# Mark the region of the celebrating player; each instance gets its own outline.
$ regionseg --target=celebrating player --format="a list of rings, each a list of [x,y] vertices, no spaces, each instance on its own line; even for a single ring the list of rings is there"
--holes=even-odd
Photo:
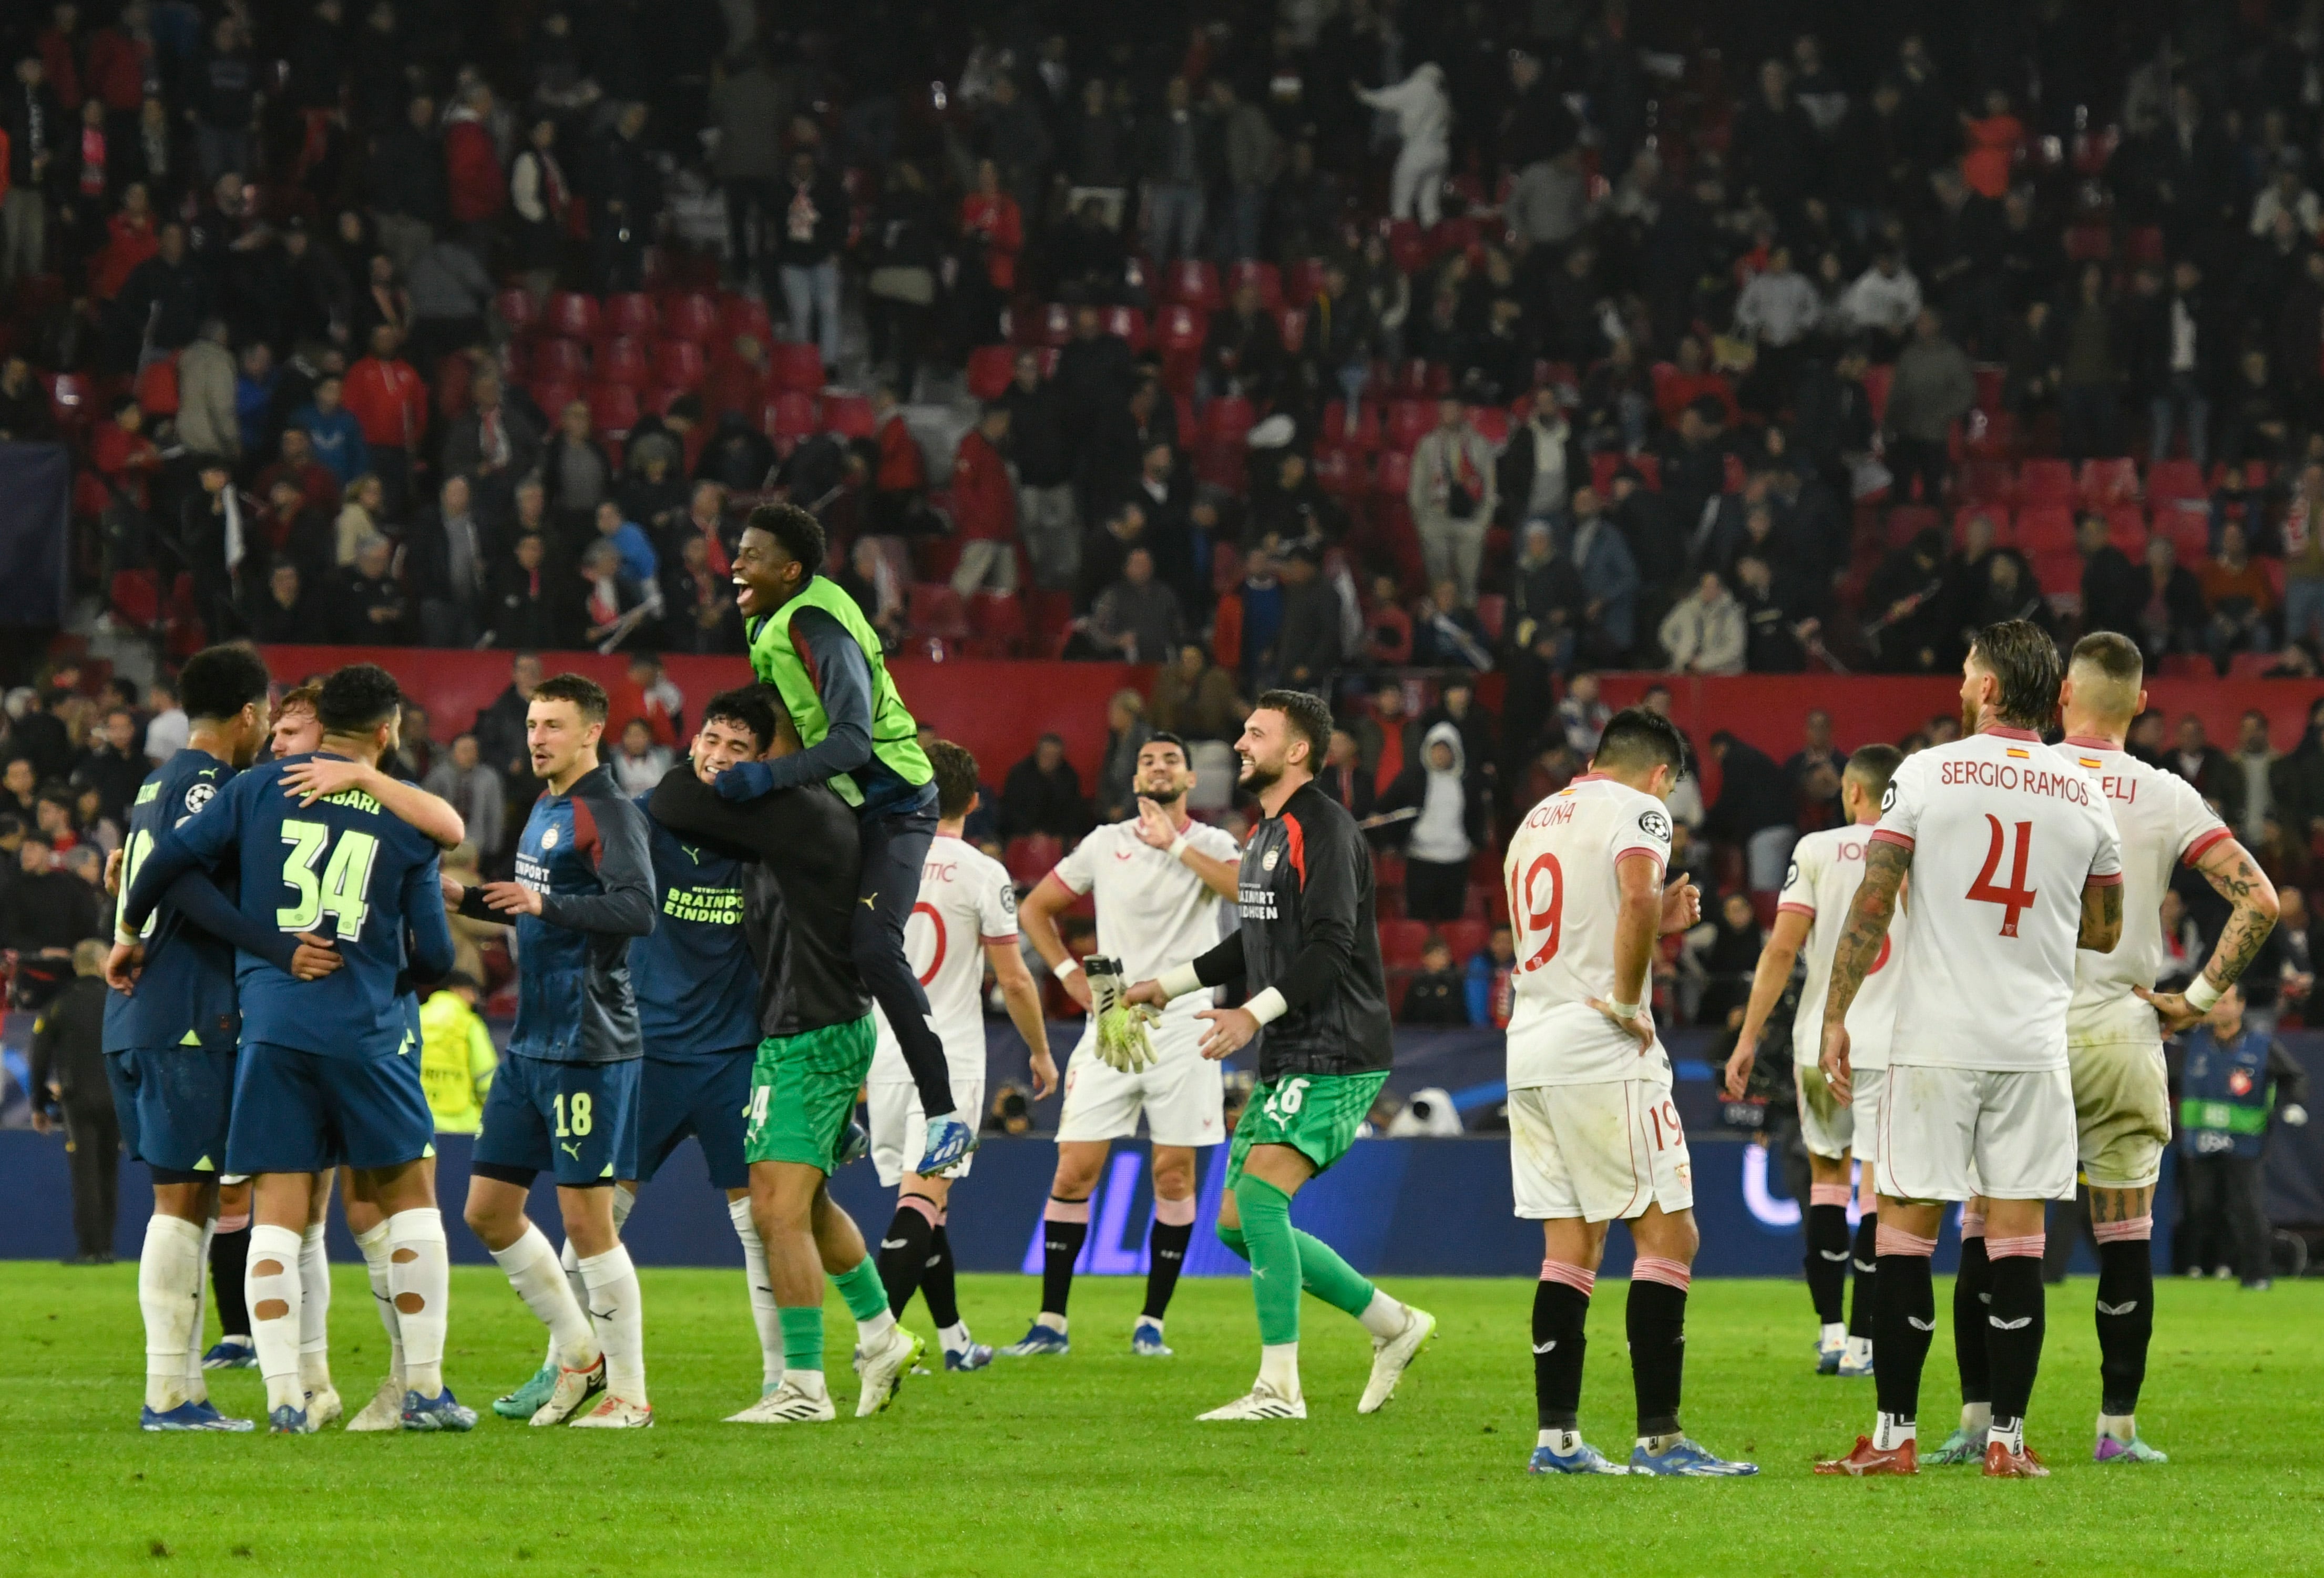
[[[1757,1043],[1804,945],[1808,950],[1807,972],[1792,1030],[1801,1126],[1812,1169],[1804,1270],[1819,1324],[1818,1372],[1858,1378],[1872,1373],[1872,1325],[1877,1218],[1872,1158],[1895,1005],[1896,971],[1886,967],[1898,954],[1906,925],[1902,908],[1849,1014],[1854,1100],[1845,1106],[1834,1099],[1820,1070],[1822,1007],[1838,940],[1864,869],[1868,827],[1878,821],[1880,803],[1903,753],[1891,745],[1869,745],[1854,752],[1842,776],[1841,798],[1849,826],[1807,834],[1795,845],[1772,934],[1758,963],[1738,1040],[1727,1066],[1727,1094],[1740,1101],[1754,1062]],[[1842,1287],[1851,1254],[1846,1211],[1850,1191],[1851,1149],[1863,1161],[1853,1257],[1857,1276],[1848,1321],[1842,1324]]]
[[[973,754],[948,741],[936,741],[927,749],[939,794],[938,829],[922,875],[913,916],[928,923],[914,935],[914,962],[945,1048],[954,1095],[971,1114],[982,1110],[985,1080],[985,1045],[981,998],[985,963],[989,960],[1014,1024],[1028,1045],[1036,1096],[1046,1096],[1056,1084],[1038,992],[1019,948],[1014,890],[1006,867],[963,840],[964,820],[978,805],[978,768]],[[993,1350],[974,1342],[957,1307],[955,1271],[946,1232],[949,1189],[972,1166],[966,1158],[946,1175],[927,1176],[908,1168],[907,1160],[925,1154],[925,1121],[918,1092],[884,1013],[874,1005],[878,1041],[868,1085],[871,1154],[882,1185],[899,1188],[896,1212],[881,1241],[879,1270],[893,1314],[899,1319],[915,1289],[924,1291],[948,1370],[976,1370],[990,1362]]]
[[[1511,1163],[1517,1214],[1543,1222],[1545,1253],[1532,1317],[1538,1431],[1529,1472],[1703,1477],[1756,1474],[1757,1464],[1721,1460],[1685,1435],[1679,1422],[1687,1294],[1697,1245],[1690,1156],[1672,1094],[1671,1062],[1652,1025],[1649,973],[1657,939],[1699,919],[1700,896],[1691,882],[1665,883],[1672,826],[1665,803],[1686,766],[1684,739],[1665,717],[1632,707],[1609,720],[1588,773],[1531,809],[1504,860],[1517,959],[1508,1049]],[[1637,1415],[1637,1444],[1626,1466],[1585,1443],[1577,1425],[1587,1314],[1609,1222],[1628,1221],[1637,1250],[1625,1314]]]
[[[237,1231],[217,1219],[236,1061],[237,1024],[233,904],[215,891],[207,927],[181,909],[174,892],[137,929],[118,932],[109,966],[103,1047],[125,1149],[152,1173],[153,1205],[139,1260],[139,1298],[145,1329],[146,1385],[141,1424],[148,1431],[252,1429],[251,1421],[224,1418],[208,1400],[200,1347],[206,1238]],[[126,888],[164,835],[208,806],[235,772],[249,766],[266,737],[270,678],[262,660],[247,648],[223,645],[197,653],[183,667],[179,695],[190,721],[188,744],[144,779],[130,810],[120,882]],[[319,968],[338,967],[328,949],[310,950]],[[233,1207],[247,1223],[247,1186]],[[226,1332],[248,1326],[226,1317]],[[298,941],[273,933],[294,951]]]
[[[851,595],[822,574],[826,545],[822,524],[804,508],[786,503],[761,505],[750,515],[733,564],[737,608],[746,622],[753,672],[777,691],[805,749],[778,760],[741,763],[721,775],[718,793],[735,801],[753,800],[779,789],[825,782],[860,817],[859,903],[849,911],[849,944],[856,972],[887,1015],[927,1114],[927,1150],[915,1169],[926,1177],[944,1172],[976,1146],[975,1124],[956,1112],[943,1041],[929,1020],[928,999],[906,955],[905,934],[938,815],[933,771],[918,741],[918,728],[886,669],[881,641]]]
[[[316,1428],[300,1370],[302,1288],[298,1265],[323,1174],[344,1161],[387,1215],[391,1295],[398,1308],[405,1349],[402,1422],[407,1430],[468,1430],[475,1418],[441,1381],[449,1266],[428,1157],[434,1129],[413,1057],[411,1020],[396,980],[408,951],[413,973],[434,977],[450,969],[453,946],[439,896],[437,847],[362,790],[344,790],[297,807],[279,789],[290,764],[278,762],[237,777],[198,815],[166,834],[142,862],[124,900],[124,926],[139,925],[179,872],[238,857],[244,874],[239,905],[245,919],[309,941],[326,925],[346,969],[311,982],[246,951],[237,960],[244,1043],[226,1163],[255,1181],[247,1294],[272,1431],[301,1435]],[[329,677],[318,697],[326,752],[372,764],[396,743],[401,697],[393,678],[373,665],[353,665]]]
[[[846,1160],[854,1102],[875,1054],[872,1002],[853,959],[850,912],[859,908],[858,819],[834,791],[818,783],[772,791],[746,807],[727,800],[682,767],[666,776],[649,802],[653,817],[674,832],[758,863],[748,884],[747,927],[759,952],[761,1041],[753,1066],[744,1148],[750,1167],[751,1209],[765,1254],[785,1352],[781,1383],[728,1422],[767,1424],[831,1421],[835,1416],[824,1371],[823,1277],[832,1278],[858,1325],[859,1418],[885,1409],[926,1343],[899,1325],[857,1225],[827,1193],[828,1176]],[[778,761],[802,749],[792,721],[770,695],[776,722],[771,751]]]
[[[2104,795],[2088,771],[2044,747],[2037,734],[2056,711],[2061,673],[2052,638],[2030,622],[2010,620],[1980,632],[1962,668],[1962,739],[1909,757],[1895,775],[1833,964],[1823,1015],[1823,1073],[1840,1102],[1852,1096],[1849,1013],[1881,949],[1907,872],[1913,873],[1914,923],[1902,952],[1897,1023],[1912,1028],[1892,1046],[1876,1165],[1879,1213],[1876,1330],[1877,1416],[1874,1433],[1818,1474],[1914,1474],[1919,1383],[1935,1324],[1931,1262],[1944,1203],[1985,1198],[1990,1297],[1984,1336],[1992,1382],[1991,1430],[1983,1458],[1987,1477],[2041,1477],[2048,1472],[2024,1444],[2024,1417],[2038,1368],[2043,1329],[2042,1270],[2045,1201],[2073,1198],[2076,1167],[2074,1097],[2068,1072],[2067,1009],[2074,990],[2075,947],[2109,953],[2122,933],[2123,879],[2118,835]]]
[[[1215,992],[1191,992],[1176,1000],[1151,1032],[1156,1061],[1135,1073],[1115,1069],[1095,1056],[1097,1020],[1093,1013],[1067,1066],[1065,1099],[1057,1135],[1058,1162],[1045,1214],[1043,1303],[1030,1331],[1007,1354],[1063,1353],[1068,1351],[1067,1304],[1075,1265],[1087,1236],[1091,1198],[1113,1140],[1132,1136],[1143,1111],[1150,1137],[1153,1206],[1146,1299],[1130,1337],[1134,1354],[1168,1357],[1162,1324],[1191,1241],[1196,1207],[1196,1151],[1222,1140],[1222,1071],[1199,1050],[1204,1029],[1195,1010],[1215,1006]],[[1181,738],[1159,732],[1140,746],[1133,786],[1139,801],[1139,817],[1097,828],[1028,894],[1022,915],[1027,932],[1072,997],[1086,1009],[1092,1001],[1088,983],[1058,934],[1056,917],[1084,894],[1095,894],[1099,947],[1133,982],[1157,975],[1168,963],[1206,953],[1220,938],[1224,903],[1236,898],[1238,849],[1230,833],[1190,819],[1184,802],[1196,780]]]
[[[1234,1135],[1216,1232],[1230,1250],[1250,1261],[1262,1348],[1260,1371],[1250,1393],[1200,1417],[1216,1421],[1303,1419],[1307,1412],[1297,1368],[1301,1288],[1359,1319],[1373,1339],[1374,1364],[1357,1411],[1372,1414],[1390,1400],[1404,1372],[1435,1330],[1434,1316],[1382,1294],[1322,1241],[1290,1225],[1289,1203],[1301,1187],[1343,1156],[1388,1077],[1393,1047],[1379,944],[1370,851],[1349,811],[1313,785],[1331,740],[1332,715],[1319,698],[1301,691],[1270,690],[1261,694],[1237,743],[1242,787],[1257,796],[1265,817],[1240,854],[1237,930],[1214,947],[1129,990],[1126,1001],[1161,1008],[1178,997],[1240,979],[1253,991],[1243,1008],[1197,1010],[1207,1027],[1198,1051],[1216,1061],[1258,1041],[1259,1077]]]
[[[614,1182],[636,1174],[641,1038],[629,957],[631,940],[653,929],[653,880],[644,815],[622,796],[597,753],[608,707],[604,690],[585,677],[566,673],[540,682],[528,704],[527,729],[531,771],[545,785],[519,840],[515,881],[447,889],[446,898],[471,918],[515,924],[520,1006],[504,1059],[487,1096],[474,1157],[465,1218],[554,1340],[560,1371],[530,1422],[607,1428],[650,1426],[638,1278],[613,1217]],[[524,1211],[530,1186],[540,1171],[552,1170],[571,1266],[567,1267]]]
[[[2194,1024],[2238,979],[2272,929],[2277,909],[2275,890],[2187,780],[2128,755],[2123,746],[2131,722],[2145,707],[2141,650],[2119,633],[2095,632],[2077,643],[2060,697],[2065,738],[2057,750],[2094,777],[2112,811],[2120,839],[2124,919],[2120,940],[2111,952],[2079,951],[2066,1032],[2080,1149],[2100,1263],[2096,1301],[2102,1396],[2094,1451],[2098,1463],[2168,1461],[2136,1435],[2135,1413],[2153,1325],[2152,1204],[2172,1123],[2161,1035]],[[1993,1265],[1973,1220],[1966,1222],[1953,1316],[1965,1398],[1961,1427],[1935,1458],[1943,1463],[1981,1461],[1991,1406],[1990,1380],[1978,1343]],[[2152,990],[2163,956],[2159,909],[2175,863],[2197,869],[2233,908],[2203,972],[2185,993],[2157,995]]]

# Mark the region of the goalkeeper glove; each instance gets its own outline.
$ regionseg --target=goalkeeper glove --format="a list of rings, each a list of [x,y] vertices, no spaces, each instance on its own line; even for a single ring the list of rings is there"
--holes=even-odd
[[[1122,1073],[1136,1073],[1152,1066],[1157,1059],[1148,1030],[1159,1018],[1149,1007],[1140,1005],[1129,1007],[1114,1006],[1100,1012],[1094,1047],[1101,1061]]]

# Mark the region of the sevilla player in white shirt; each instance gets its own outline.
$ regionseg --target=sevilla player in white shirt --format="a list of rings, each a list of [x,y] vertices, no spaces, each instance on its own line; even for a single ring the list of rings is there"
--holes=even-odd
[[[1068,1352],[1067,1306],[1075,1261],[1087,1238],[1091,1198],[1113,1140],[1134,1135],[1142,1111],[1151,1140],[1153,1205],[1147,1297],[1132,1333],[1132,1352],[1146,1357],[1167,1357],[1162,1325],[1191,1239],[1196,1204],[1196,1150],[1225,1140],[1222,1066],[1199,1054],[1204,1024],[1194,1015],[1213,1004],[1213,992],[1195,991],[1173,1001],[1150,1033],[1157,1061],[1135,1074],[1111,1068],[1096,1056],[1093,1014],[1067,1064],[1056,1171],[1045,1216],[1043,1307],[1024,1339],[1003,1352],[1020,1357]],[[1120,961],[1127,982],[1147,981],[1213,948],[1233,923],[1240,849],[1231,833],[1190,819],[1185,800],[1196,780],[1182,740],[1158,732],[1140,747],[1134,783],[1140,816],[1094,829],[1026,899],[1025,931],[1077,1002],[1089,1007],[1089,985],[1058,934],[1055,918],[1085,894],[1095,896],[1099,953]]]
[[[1792,1035],[1800,1121],[1812,1169],[1812,1195],[1806,1215],[1805,1277],[1819,1321],[1818,1372],[1856,1378],[1871,1375],[1877,1206],[1872,1156],[1902,971],[1893,967],[1905,938],[1905,911],[1900,907],[1883,948],[1849,1013],[1853,1084],[1850,1104],[1838,1103],[1820,1070],[1822,1012],[1837,946],[1863,872],[1872,825],[1903,753],[1892,746],[1877,743],[1854,752],[1843,774],[1841,798],[1849,826],[1807,834],[1795,844],[1772,933],[1757,965],[1743,1025],[1727,1068],[1727,1094],[1742,1100],[1761,1034],[1803,947],[1808,960]],[[1851,1253],[1847,1215],[1852,1151],[1863,1162],[1858,1195],[1860,1213],[1852,1257],[1857,1273],[1850,1318],[1842,1324],[1842,1293]]]
[[[2119,836],[2101,790],[2089,773],[2043,746],[2037,734],[2055,715],[2061,669],[2052,638],[2030,622],[2010,620],[1980,632],[1963,667],[1963,739],[1909,757],[1894,777],[1835,961],[1823,1014],[1823,1072],[1841,1102],[1850,1095],[1849,1011],[1880,950],[1909,871],[1915,922],[1904,951],[1898,1022],[1912,1028],[1893,1047],[1875,1160],[1879,1198],[1876,1336],[1878,1410],[1874,1434],[1816,1472],[1850,1475],[1915,1473],[1918,1388],[1935,1323],[1931,1264],[1944,1203],[1986,1196],[1992,1269],[1985,1344],[1992,1379],[1992,1426],[1984,1461],[1987,1477],[2041,1477],[2048,1472],[2024,1444],[2024,1416],[2039,1365],[2043,1318],[2041,1275],[2045,1201],[2073,1197],[2077,1153],[2065,1034],[2078,947],[2111,952],[2122,933],[2123,897]]]
[[[1722,1461],[1684,1435],[1679,1422],[1686,1299],[1697,1239],[1689,1151],[1671,1093],[1671,1064],[1651,1021],[1649,970],[1657,938],[1694,923],[1701,901],[1692,883],[1664,884],[1672,830],[1665,803],[1684,766],[1685,743],[1673,724],[1642,708],[1625,709],[1608,723],[1589,773],[1533,807],[1513,838],[1504,863],[1517,953],[1507,1057],[1513,1188],[1517,1216],[1543,1222],[1545,1253],[1532,1320],[1538,1432],[1531,1472],[1700,1475],[1756,1474],[1757,1465]],[[1637,1252],[1625,1314],[1637,1409],[1637,1444],[1627,1465],[1583,1441],[1578,1425],[1586,1317],[1610,1221],[1628,1221]]]
[[[2115,817],[2122,845],[2124,923],[2121,939],[2111,953],[2080,952],[2068,1020],[2068,1047],[2080,1164],[2087,1181],[2100,1268],[2096,1294],[2096,1322],[2101,1353],[2101,1401],[2094,1454],[2098,1463],[2167,1461],[2137,1436],[2135,1413],[2153,1325],[2152,1207],[2163,1152],[2173,1131],[2162,1037],[2192,1025],[2242,974],[2273,927],[2278,904],[2273,884],[2189,781],[2124,752],[2130,722],[2146,706],[2140,648],[2120,634],[2096,632],[2077,644],[2061,695],[2065,740],[2055,749],[2096,780]],[[2163,955],[2159,909],[2174,865],[2199,870],[2232,909],[2202,974],[2184,995],[2153,992]],[[1980,1329],[1991,1277],[1986,1242],[1967,1220],[1953,1314],[1964,1396],[1962,1426],[1940,1451],[1937,1461],[1971,1461],[1984,1453],[1991,1384],[1979,1353],[1962,1340]]]
[[[1019,951],[1014,889],[1005,867],[963,839],[964,823],[978,804],[978,766],[970,752],[941,739],[927,748],[938,792],[938,819],[907,936],[907,955],[930,1001],[929,1020],[943,1042],[957,1109],[974,1121],[984,1107],[985,1046],[982,997],[985,967],[990,963],[1013,1024],[1027,1042],[1036,1096],[1046,1096],[1056,1084],[1039,992]],[[946,1233],[949,1188],[970,1171],[973,1157],[942,1177],[919,1174],[908,1166],[925,1152],[926,1120],[916,1085],[885,1013],[874,1005],[878,1044],[867,1083],[872,1157],[882,1185],[899,1187],[897,1210],[880,1244],[879,1276],[898,1319],[918,1288],[939,1331],[946,1370],[971,1370],[989,1363],[993,1350],[974,1342],[956,1306],[954,1266]]]

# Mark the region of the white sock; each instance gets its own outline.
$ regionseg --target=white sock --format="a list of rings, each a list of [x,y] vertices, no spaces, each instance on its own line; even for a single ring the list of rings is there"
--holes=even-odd
[[[961,1322],[952,1325],[940,1328],[938,1335],[941,1347],[947,1352],[965,1352],[973,1343],[972,1334],[965,1322]]]
[[[2114,1416],[2101,1413],[2098,1416],[2097,1433],[2099,1437],[2109,1437],[2126,1444],[2135,1438],[2135,1415]]]
[[[195,1325],[201,1284],[207,1269],[201,1253],[203,1228],[183,1219],[158,1213],[149,1219],[139,1260],[138,1296],[144,1328],[146,1356],[145,1405],[162,1413],[189,1399],[186,1380],[189,1346],[193,1348],[195,1364],[199,1362],[198,1328]]]
[[[301,1292],[299,1369],[302,1389],[310,1393],[332,1388],[328,1359],[328,1315],[331,1301],[331,1279],[325,1242],[326,1226],[311,1223],[303,1233],[299,1267]]]
[[[1064,1314],[1044,1311],[1037,1315],[1036,1324],[1052,1329],[1062,1336],[1068,1333],[1068,1319]]]
[[[626,1248],[617,1243],[613,1249],[578,1262],[589,1293],[588,1314],[607,1361],[607,1389],[610,1394],[641,1407],[648,1406],[642,1338],[641,1295],[635,1270]]]
[[[1298,1343],[1262,1344],[1262,1359],[1259,1380],[1286,1399],[1296,1399],[1301,1397],[1297,1363]]]
[[[1988,1445],[1997,1441],[2003,1443],[2013,1455],[2024,1453],[2024,1422],[2021,1418],[2004,1421],[1997,1419],[1988,1435]]]
[[[1989,1402],[1963,1403],[1960,1415],[1960,1426],[1963,1431],[1974,1435],[1988,1435],[1990,1431],[1992,1419],[1991,1406]]]
[[[875,1345],[885,1343],[890,1333],[898,1324],[891,1312],[884,1308],[870,1320],[857,1320],[859,1345],[868,1352]]]
[[[1391,1338],[1403,1332],[1409,1320],[1408,1311],[1401,1303],[1376,1288],[1370,1303],[1358,1317],[1367,1332],[1377,1338]]]
[[[784,1374],[784,1350],[779,1307],[775,1302],[766,1253],[751,1213],[751,1202],[747,1197],[729,1202],[729,1213],[745,1256],[747,1286],[752,1318],[762,1352],[762,1387],[770,1388],[779,1383]]]
[[[579,1269],[579,1257],[569,1238],[563,1242],[558,1257],[558,1263],[574,1301],[584,1312],[585,1320],[587,1303],[587,1288]],[[557,1342],[552,1334],[544,1360],[544,1365],[556,1365],[558,1361]]]
[[[786,1372],[784,1380],[796,1389],[811,1398],[823,1398],[828,1396],[826,1381],[824,1371],[819,1369],[811,1370],[795,1367]]]
[[[1892,1414],[1877,1413],[1872,1445],[1880,1450],[1893,1450],[1908,1441],[1916,1441],[1916,1421],[1901,1420]]]
[[[506,1249],[491,1251],[521,1298],[549,1331],[549,1361],[579,1370],[594,1364],[600,1350],[591,1321],[560,1269],[557,1253],[536,1224],[528,1223],[524,1235]]]
[[[374,1306],[387,1335],[389,1346],[389,1375],[396,1380],[399,1392],[402,1389],[403,1353],[401,1323],[390,1288],[389,1234],[384,1219],[366,1232],[356,1235],[356,1243],[364,1254]]]
[[[1582,1445],[1582,1437],[1578,1429],[1541,1429],[1537,1435],[1537,1446],[1549,1448],[1561,1456],[1570,1456]]]
[[[260,1223],[252,1228],[245,1276],[245,1293],[259,1368],[266,1384],[268,1411],[285,1406],[303,1410],[306,1398],[300,1379],[299,1349],[302,1290],[298,1266],[303,1241],[300,1231]],[[267,1306],[281,1305],[280,1311],[269,1316]]]
[[[448,1322],[448,1254],[440,1210],[431,1207],[405,1210],[386,1220],[389,1248],[388,1285],[403,1341],[402,1371],[407,1389],[430,1399],[442,1391],[441,1365]]]
[[[1859,1364],[1868,1361],[1872,1352],[1872,1340],[1868,1337],[1847,1336],[1843,1350],[1843,1358],[1845,1361]]]
[[[1819,1348],[1828,1349],[1842,1345],[1849,1338],[1845,1322],[1822,1323],[1820,1327]]]
[[[202,1224],[193,1288],[193,1306],[187,1354],[185,1397],[196,1402],[208,1400],[207,1380],[203,1366],[206,1330],[206,1311],[209,1295],[209,1251],[218,1227],[218,1219],[213,1214]]]

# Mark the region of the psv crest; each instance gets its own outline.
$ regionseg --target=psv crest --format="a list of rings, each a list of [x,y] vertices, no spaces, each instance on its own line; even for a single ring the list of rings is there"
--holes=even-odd
[[[1276,869],[1278,860],[1278,853],[1274,850],[1268,850],[1262,855],[1261,865],[1263,870],[1269,872]]]
[[[540,842],[543,850],[553,849],[558,842],[559,836],[557,827],[552,826],[544,830]]]

